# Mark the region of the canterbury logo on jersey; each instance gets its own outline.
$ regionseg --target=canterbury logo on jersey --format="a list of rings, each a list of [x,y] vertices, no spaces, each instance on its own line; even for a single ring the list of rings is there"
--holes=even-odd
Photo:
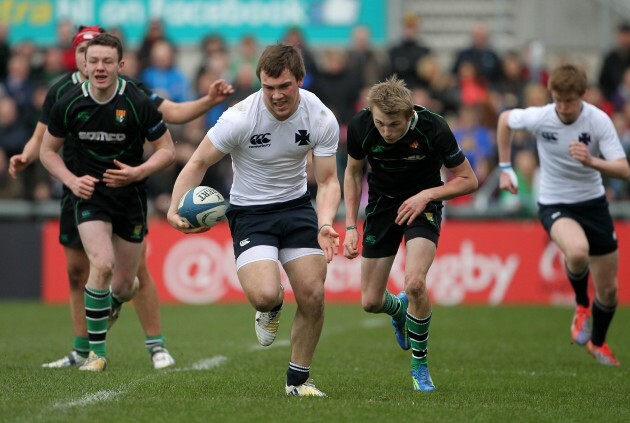
[[[544,140],[549,141],[556,141],[558,140],[557,135],[556,133],[552,132],[542,132],[541,135]]]
[[[260,134],[252,135],[250,138],[250,143],[249,148],[254,148],[269,147],[271,140],[267,137],[271,134],[269,133],[263,133],[265,134]]]
[[[117,133],[95,132],[79,132],[78,136],[80,140],[99,141],[116,141],[120,142],[126,140],[126,134],[122,133]]]

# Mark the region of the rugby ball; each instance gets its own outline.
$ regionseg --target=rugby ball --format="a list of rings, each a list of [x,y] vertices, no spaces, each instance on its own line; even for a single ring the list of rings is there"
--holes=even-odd
[[[202,227],[211,228],[224,219],[227,206],[223,196],[219,192],[212,188],[207,186],[198,186],[187,191],[180,200],[178,207],[178,213],[181,218],[194,228]]]

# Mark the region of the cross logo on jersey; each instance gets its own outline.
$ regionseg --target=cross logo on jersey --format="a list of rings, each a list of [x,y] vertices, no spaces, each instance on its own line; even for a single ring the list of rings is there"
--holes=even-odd
[[[591,135],[588,133],[583,132],[583,133],[580,134],[578,138],[578,141],[588,146],[591,141]]]
[[[310,143],[310,135],[307,130],[298,130],[298,131],[295,135],[295,143],[299,146],[309,145]]]

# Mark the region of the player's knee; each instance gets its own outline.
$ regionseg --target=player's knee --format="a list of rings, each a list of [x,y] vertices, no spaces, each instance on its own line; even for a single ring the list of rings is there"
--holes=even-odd
[[[67,270],[70,287],[71,290],[83,290],[88,278],[89,274],[89,267],[87,266],[75,265],[69,264]]]
[[[97,259],[90,263],[92,268],[100,278],[110,279],[113,273],[114,267],[114,262],[111,260],[101,260]]]
[[[361,303],[363,310],[369,313],[375,313],[381,310],[383,306],[382,303],[382,296],[377,297],[379,298],[374,297],[362,296]]]
[[[250,301],[252,305],[256,310],[264,312],[271,310],[279,304],[279,299],[281,295],[279,288],[273,287],[269,287],[260,289],[254,294],[249,296]]]
[[[112,286],[111,290],[113,295],[120,300],[127,301],[132,298],[136,290],[134,286],[137,288],[135,277],[131,277],[133,278],[127,280],[122,283],[117,285],[116,287]]]
[[[324,302],[325,290],[322,281],[311,281],[313,282],[303,284],[298,291],[294,291],[296,301],[302,308],[317,309],[323,306]]]
[[[421,299],[428,295],[426,285],[426,278],[419,276],[414,277],[407,277],[405,281],[405,290],[409,298]]]
[[[608,306],[616,305],[617,303],[618,290],[616,285],[612,284],[611,285],[603,287],[598,288],[597,291],[598,299],[603,305]]]
[[[565,254],[565,259],[567,262],[572,264],[576,267],[585,267],[588,263],[589,248],[588,245],[571,245],[566,249]]]
[[[139,280],[139,289],[143,291],[146,289],[150,289],[150,287],[156,285],[148,270],[149,269],[145,266],[138,267],[137,276]]]

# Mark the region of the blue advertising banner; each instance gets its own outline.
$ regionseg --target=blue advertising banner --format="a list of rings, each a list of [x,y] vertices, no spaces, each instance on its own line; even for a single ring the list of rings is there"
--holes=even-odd
[[[61,20],[68,20],[76,24],[92,25],[97,24],[109,29],[116,27],[121,30],[127,43],[133,47],[139,44],[151,19],[161,19],[171,40],[180,45],[197,45],[205,35],[216,34],[222,36],[227,42],[234,43],[246,35],[253,35],[262,43],[273,43],[281,40],[284,33],[289,27],[300,27],[310,44],[319,45],[348,44],[353,27],[360,25],[370,28],[375,46],[386,43],[387,7],[386,0],[29,0],[0,0],[0,23],[9,26],[9,39],[11,43],[29,40],[42,47],[56,43],[56,27]]]

